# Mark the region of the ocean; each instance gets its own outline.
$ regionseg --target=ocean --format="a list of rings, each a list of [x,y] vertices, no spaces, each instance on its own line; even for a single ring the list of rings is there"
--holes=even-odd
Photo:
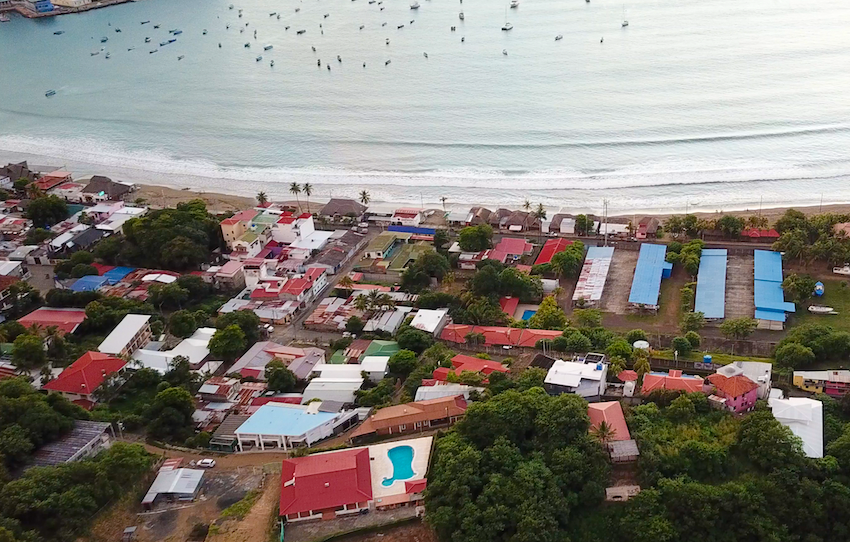
[[[0,26],[0,161],[27,159],[32,163],[64,166],[77,174],[101,173],[123,180],[252,196],[261,190],[276,198],[288,197],[289,182],[311,182],[315,198],[354,196],[365,188],[374,200],[422,206],[483,204],[519,207],[526,198],[554,210],[599,212],[607,199],[610,213],[707,211],[850,202],[850,3],[845,0],[644,0],[628,3],[610,0],[521,0],[516,10],[494,0],[421,0],[417,11],[407,1],[327,0],[141,0],[90,12],[36,20],[15,17]],[[160,46],[176,28],[183,31],[174,43]],[[500,30],[508,19],[514,29]]]

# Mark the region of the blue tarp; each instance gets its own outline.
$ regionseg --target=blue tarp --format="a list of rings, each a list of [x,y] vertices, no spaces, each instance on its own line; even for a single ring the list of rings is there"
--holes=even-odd
[[[757,250],[754,253],[754,293],[755,315],[757,319],[780,322],[784,322],[786,318],[786,312],[795,312],[795,304],[784,301],[784,292],[780,286],[783,279],[781,254],[777,252]]]
[[[388,231],[393,232],[406,233],[424,235],[435,235],[436,229],[432,228],[425,228],[406,226],[396,225],[392,225],[388,227]]]
[[[725,317],[725,292],[727,265],[727,249],[703,249],[701,253],[700,265],[698,275],[695,303],[695,312],[702,312],[707,319],[721,319]]]
[[[660,290],[661,280],[670,276],[672,269],[672,264],[665,261],[667,245],[663,245],[644,243],[641,247],[629,298],[629,303],[653,306],[657,306]]]
[[[91,275],[78,279],[70,288],[73,292],[95,291],[107,283],[107,278],[103,276]]]
[[[125,277],[137,269],[134,268],[124,267],[116,267],[101,275],[107,279],[107,283],[111,285],[117,284],[119,282]]]

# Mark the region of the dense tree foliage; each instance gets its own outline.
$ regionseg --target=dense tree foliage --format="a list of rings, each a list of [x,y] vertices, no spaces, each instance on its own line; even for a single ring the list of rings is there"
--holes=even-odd
[[[46,395],[39,393],[23,378],[0,379],[0,468],[4,464],[8,467],[21,465],[27,460],[30,452],[42,445],[57,439],[72,428],[74,419],[85,419],[89,417],[87,412],[58,395]]]
[[[817,281],[809,275],[800,275],[793,273],[785,278],[781,285],[787,299],[792,302],[797,303],[802,303],[809,299],[813,296]]]
[[[459,234],[458,238],[458,242],[461,249],[468,252],[479,252],[491,248],[493,232],[492,228],[487,223],[475,226],[469,226],[462,229]]]
[[[170,387],[158,392],[146,414],[148,422],[148,434],[155,439],[181,443],[192,435],[192,415],[195,409],[194,401],[191,393],[182,387]]]
[[[696,276],[698,272],[701,256],[701,252],[705,245],[703,241],[696,239],[683,245],[673,246],[672,244],[668,249],[666,258],[668,262],[675,264],[681,264],[687,273],[692,276]],[[680,250],[675,251],[676,247]]]
[[[388,367],[390,373],[404,377],[408,376],[418,365],[416,353],[410,350],[402,349],[392,355],[389,360]]]
[[[835,224],[850,221],[850,215],[827,213],[808,217],[801,212],[790,208],[776,223],[775,227],[781,236],[773,245],[773,250],[783,252],[784,257],[791,260],[796,260],[805,266],[816,260],[824,261],[831,265],[841,265],[850,259],[850,240],[842,232],[838,233],[834,230]]]
[[[435,343],[431,335],[423,331],[411,327],[407,327],[401,329],[396,338],[400,348],[405,350],[409,350],[417,353],[421,353]]]
[[[287,368],[280,359],[274,358],[266,366],[264,375],[266,380],[268,389],[278,392],[293,392],[297,384],[297,378],[293,372]]]
[[[68,218],[69,214],[66,202],[62,199],[55,195],[38,197],[31,201],[26,211],[26,216],[32,221],[34,226],[38,228],[48,228],[59,222]]]
[[[253,311],[247,310],[241,310],[224,314],[218,317],[216,321],[216,328],[223,329],[232,325],[237,325],[243,332],[247,344],[252,345],[258,341],[260,337],[260,332],[259,327],[261,322],[259,318]]]
[[[510,267],[506,268],[499,263],[492,260],[486,260],[480,264],[478,270],[469,283],[469,292],[476,296],[492,296],[497,298],[503,296],[513,296],[519,298],[522,303],[539,301],[543,294],[542,284],[539,278],[528,275]]]
[[[438,441],[430,473],[426,499],[427,519],[442,540],[457,542],[540,541],[560,541],[579,509],[590,509],[601,501],[607,469],[603,450],[588,435],[589,422],[586,401],[574,395],[549,396],[539,387],[522,392],[510,390],[498,394],[488,401],[472,403],[464,419],[445,437]]]
[[[117,442],[93,459],[72,462],[50,467],[38,467],[27,470],[21,477],[4,485],[0,491],[0,540],[27,542],[69,542],[77,539],[99,509],[125,492],[150,469],[153,459],[141,445]]]
[[[566,315],[558,305],[555,296],[548,296],[542,302],[534,315],[528,321],[528,327],[536,329],[559,330],[565,327],[567,320]]]
[[[213,335],[209,343],[209,348],[211,355],[226,361],[233,361],[246,350],[247,346],[245,334],[238,325],[234,324],[222,329],[218,329]]]
[[[836,330],[830,326],[823,324],[805,324],[792,328],[785,338],[778,343],[776,353],[777,363],[798,369],[804,368],[816,360],[827,361],[842,361],[847,359],[850,354],[850,333]],[[786,347],[792,343],[796,343],[811,351],[811,356],[802,349],[797,347]]]
[[[210,252],[221,247],[221,238],[219,222],[215,217],[209,214],[203,201],[195,200],[179,204],[173,208],[152,211],[142,217],[130,219],[123,226],[124,242],[115,262],[147,267],[161,268],[179,271],[196,268],[199,264],[209,260]]]
[[[434,251],[429,251],[419,256],[414,263],[409,266],[402,274],[401,288],[412,293],[416,293],[430,286],[432,278],[440,280],[449,272],[450,268],[448,260],[441,254]]]

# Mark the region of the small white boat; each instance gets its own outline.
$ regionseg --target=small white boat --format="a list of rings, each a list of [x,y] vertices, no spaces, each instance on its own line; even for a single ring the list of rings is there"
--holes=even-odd
[[[208,32],[205,28],[202,32],[202,35],[207,35],[208,33]]]
[[[271,60],[270,62],[270,66],[273,67],[274,67],[275,63],[274,60]]]
[[[505,49],[503,49],[502,54],[505,56],[509,55],[508,54],[507,50]]]
[[[5,23],[5,22],[9,22],[12,20],[7,15],[3,13],[4,14],[0,14],[0,22]]]
[[[420,8],[420,4],[417,2],[415,2],[409,5],[411,10],[415,10]]]
[[[185,55],[182,55],[178,56],[177,60],[179,61],[183,59],[184,57],[185,59]]]
[[[460,20],[464,20],[465,16],[464,18],[464,13],[462,12],[459,13],[459,18]]]
[[[503,31],[507,31],[512,30],[513,26],[511,23],[507,22],[506,22],[502,28]]]
[[[510,8],[517,8],[519,5],[519,0],[511,0],[510,4]]]
[[[234,9],[234,5],[232,4],[231,3],[228,7],[229,10],[233,10]]]
[[[563,39],[563,36],[560,34],[559,34],[555,37],[555,41],[559,41]]]
[[[100,51],[95,51],[90,53],[91,56],[96,56],[100,54]]]
[[[48,90],[45,94],[46,97],[51,97],[55,95],[56,93],[56,91],[51,89],[52,90]]]
[[[262,55],[256,57],[256,61],[258,62],[262,61],[263,58]]]
[[[842,267],[834,267],[833,269],[833,273],[841,275],[845,275],[850,276],[850,264],[846,264]]]
[[[625,17],[625,8],[623,5],[623,18],[622,27],[627,27],[629,26],[629,22],[628,21]]]
[[[106,59],[109,59],[110,57],[110,53],[107,52],[105,56]]]
[[[813,314],[818,314],[837,315],[838,313],[834,308],[826,306],[816,305],[810,305],[807,310]]]
[[[271,45],[266,45],[264,48],[265,52],[266,51],[273,49],[273,46]]]

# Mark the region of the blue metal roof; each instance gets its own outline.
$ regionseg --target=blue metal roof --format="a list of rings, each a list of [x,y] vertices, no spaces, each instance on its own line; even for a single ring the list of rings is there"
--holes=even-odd
[[[288,405],[281,403],[268,403],[261,407],[235,431],[235,433],[250,434],[299,436],[335,418],[337,413],[317,412],[308,414],[306,408],[296,405]]]
[[[125,277],[134,271],[135,271],[135,268],[125,267],[116,267],[103,274],[103,277],[107,278],[108,284],[113,285],[121,281]]]
[[[88,276],[84,276],[73,283],[69,289],[75,292],[90,291],[95,291],[106,283],[107,279],[103,276],[92,275]]]
[[[395,232],[416,234],[425,235],[435,235],[436,229],[432,228],[417,227],[397,225],[392,225],[388,227],[388,231]]]
[[[643,243],[641,247],[629,298],[630,303],[654,306],[658,306],[658,300],[662,278],[669,277],[672,269],[672,264],[665,261],[667,246],[663,245]]]
[[[784,300],[784,292],[780,286],[783,279],[781,254],[777,252],[757,250],[754,253],[754,291],[755,317],[763,320],[784,322],[786,317],[785,312],[795,312],[795,304]]]
[[[588,247],[586,255],[586,259],[610,259],[613,257],[614,247]]]
[[[695,311],[703,313],[706,318],[713,319],[721,319],[725,317],[725,293],[727,262],[727,249],[703,249],[701,255],[695,302]]]

